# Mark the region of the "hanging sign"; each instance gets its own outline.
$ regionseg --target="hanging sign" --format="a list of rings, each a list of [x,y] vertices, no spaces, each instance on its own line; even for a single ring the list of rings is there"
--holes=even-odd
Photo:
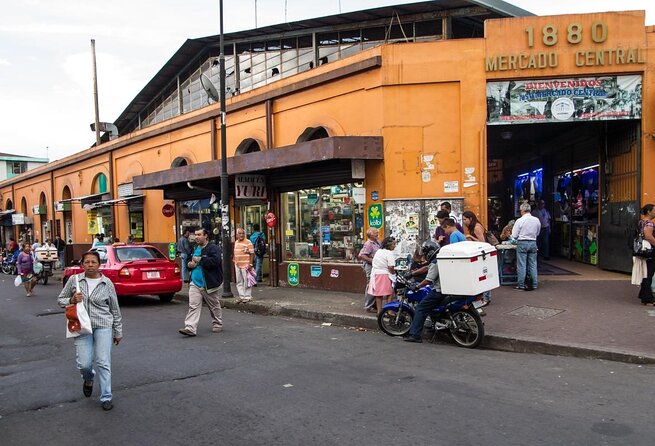
[[[174,243],[169,243],[168,246],[168,255],[170,260],[173,261],[175,260],[176,256],[176,244]]]
[[[642,75],[626,75],[624,76],[613,76],[504,81],[487,83],[487,124],[535,123],[635,119],[640,119],[642,106]]]
[[[287,273],[287,281],[290,286],[297,286],[299,283],[299,264],[297,263],[290,263],[288,264]]]
[[[166,217],[172,217],[175,213],[175,207],[171,204],[165,204],[162,208],[162,214]]]
[[[275,227],[277,220],[276,216],[273,212],[269,210],[265,215],[265,217],[266,223],[269,228],[271,228]]]
[[[12,221],[12,225],[21,225],[25,224],[25,215],[22,213],[15,213],[11,215]]]
[[[91,211],[87,211],[87,234],[91,234],[94,235],[98,233],[97,214],[98,213],[94,210],[89,210]]]
[[[367,218],[368,216],[368,226],[372,228],[379,229],[383,226],[383,221],[382,204],[373,204],[368,207]]]
[[[235,175],[235,199],[267,199],[266,177],[262,175]]]

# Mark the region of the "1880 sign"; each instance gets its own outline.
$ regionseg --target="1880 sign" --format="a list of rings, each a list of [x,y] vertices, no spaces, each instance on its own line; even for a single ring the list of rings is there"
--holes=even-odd
[[[266,177],[262,175],[237,175],[235,179],[235,199],[267,199]]]

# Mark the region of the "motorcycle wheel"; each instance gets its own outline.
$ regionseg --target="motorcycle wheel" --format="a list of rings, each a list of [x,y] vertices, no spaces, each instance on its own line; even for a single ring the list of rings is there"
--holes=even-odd
[[[473,310],[459,311],[453,314],[452,317],[455,322],[455,326],[450,329],[450,334],[455,342],[460,346],[467,348],[475,348],[480,344],[484,336],[484,325],[476,309]]]
[[[408,333],[413,319],[413,315],[403,308],[400,308],[400,314],[396,323],[396,318],[397,312],[391,309],[383,310],[383,312],[379,314],[377,319],[379,328],[386,334],[390,336],[402,336]]]
[[[12,269],[11,265],[7,264],[3,264],[2,267],[2,273],[7,274],[7,275],[11,274],[12,270]]]

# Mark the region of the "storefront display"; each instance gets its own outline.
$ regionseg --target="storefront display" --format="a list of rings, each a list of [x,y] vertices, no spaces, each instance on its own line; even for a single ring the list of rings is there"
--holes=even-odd
[[[353,184],[349,184],[301,190],[282,194],[282,222],[284,246],[283,255],[285,259],[357,262],[356,255],[363,245],[364,237],[363,230],[364,204],[353,201],[353,189],[357,189]]]
[[[520,217],[519,206],[520,208],[521,203],[528,201],[530,204],[534,204],[542,198],[543,190],[543,169],[539,168],[532,171],[520,174],[515,178],[514,185],[514,213],[515,217]]]
[[[556,253],[564,257],[571,258],[578,261],[595,265],[598,263],[598,240],[599,179],[598,165],[594,165],[562,173],[554,177],[554,208],[553,217],[554,225],[553,232],[554,248]]]
[[[218,201],[213,201],[209,199],[194,200],[184,201],[178,204],[179,212],[180,235],[187,229],[192,232],[200,228],[204,228],[210,233],[210,241],[217,244],[221,244],[221,215]]]

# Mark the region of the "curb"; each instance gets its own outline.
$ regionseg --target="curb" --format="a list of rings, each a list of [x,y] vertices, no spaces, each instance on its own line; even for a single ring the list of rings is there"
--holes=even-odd
[[[491,350],[518,353],[526,353],[573,357],[589,359],[597,359],[634,364],[655,364],[655,357],[645,355],[634,352],[629,352],[578,345],[557,344],[534,339],[514,337],[509,335],[486,334],[480,347]],[[370,330],[378,330],[376,317],[323,312],[312,310],[293,309],[279,305],[269,306],[255,302],[245,303],[238,303],[232,298],[223,298],[220,305],[226,309],[245,311],[262,315],[279,316],[331,323],[337,325]],[[179,293],[174,296],[177,301],[188,302],[188,295]]]

